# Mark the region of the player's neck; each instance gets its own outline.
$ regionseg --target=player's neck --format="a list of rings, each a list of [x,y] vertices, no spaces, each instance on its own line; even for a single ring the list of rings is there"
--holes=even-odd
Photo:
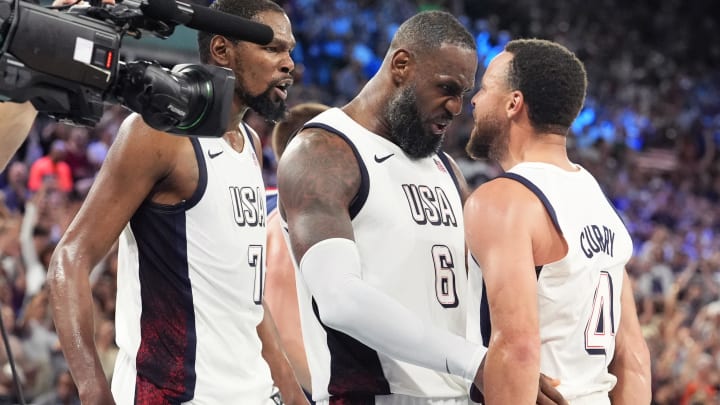
[[[223,138],[228,144],[231,148],[238,152],[242,152],[245,145],[245,138],[237,125],[233,130],[227,131],[223,136]]]
[[[506,171],[518,164],[525,162],[539,162],[554,165],[564,170],[570,171],[574,171],[578,170],[576,165],[571,162],[567,154],[567,141],[566,137],[558,134],[541,134],[514,145],[510,143],[509,152],[500,163],[501,167]]]
[[[369,131],[384,137],[389,137],[390,130],[388,125],[384,120],[384,115],[376,111],[376,106],[380,105],[375,99],[371,98],[358,96],[345,106],[341,108],[345,113],[360,125]]]

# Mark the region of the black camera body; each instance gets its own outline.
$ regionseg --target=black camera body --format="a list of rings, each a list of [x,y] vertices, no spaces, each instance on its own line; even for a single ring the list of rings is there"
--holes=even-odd
[[[162,38],[171,35],[176,24],[192,21],[193,12],[211,22],[215,12],[227,19],[228,15],[204,8],[200,10],[187,5],[181,9],[173,0],[159,0],[154,4],[145,0],[126,0],[116,5],[78,6],[62,12],[15,0],[0,0],[0,99],[19,102],[30,101],[38,111],[62,122],[85,126],[94,126],[102,116],[105,103],[119,103],[142,115],[147,124],[156,129],[179,135],[222,137],[230,120],[235,80],[232,70],[211,65],[193,64],[179,65],[170,71],[154,61],[120,62],[119,57],[122,37],[127,34],[137,37],[148,31]]]

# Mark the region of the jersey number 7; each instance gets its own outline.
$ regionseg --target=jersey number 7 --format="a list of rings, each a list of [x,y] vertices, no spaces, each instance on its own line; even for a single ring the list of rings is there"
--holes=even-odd
[[[254,303],[260,305],[262,304],[264,284],[263,254],[262,256],[263,249],[263,245],[249,245],[248,250],[248,263],[250,267],[254,269],[255,273],[253,296]]]

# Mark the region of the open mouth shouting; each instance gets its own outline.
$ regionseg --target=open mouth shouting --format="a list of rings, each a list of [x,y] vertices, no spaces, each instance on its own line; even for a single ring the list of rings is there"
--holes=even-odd
[[[287,98],[287,92],[289,87],[293,84],[293,80],[291,79],[285,79],[287,80],[280,81],[275,87],[274,93],[279,100],[286,100]]]

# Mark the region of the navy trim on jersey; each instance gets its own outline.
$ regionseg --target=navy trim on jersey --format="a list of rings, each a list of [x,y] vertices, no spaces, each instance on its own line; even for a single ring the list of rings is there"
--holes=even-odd
[[[373,405],[375,395],[386,395],[391,394],[389,383],[384,374],[380,360],[376,351],[348,335],[326,326],[320,318],[317,303],[313,297],[312,306],[314,314],[326,332],[328,349],[330,353],[330,379],[328,385],[328,392],[330,396],[330,404]]]
[[[482,286],[482,292],[480,301],[479,322],[483,343],[486,348],[489,347],[489,344],[491,332],[491,325],[489,307],[489,303],[487,297],[485,283],[483,279]],[[472,254],[469,254],[470,258],[474,261],[478,268],[480,268],[479,264]]]
[[[489,303],[487,298],[485,281],[483,279],[482,286],[482,291],[480,303],[479,323],[484,347],[489,347],[490,336],[492,331],[489,307]],[[536,276],[539,280],[540,273],[543,267],[542,265],[535,267]],[[474,256],[470,255],[470,258],[480,267]]]
[[[195,190],[189,199],[180,202],[176,204],[161,204],[153,202],[149,196],[140,206],[145,207],[154,211],[162,213],[184,212],[195,206],[202,198],[207,188],[208,179],[206,162],[201,145],[197,137],[188,137],[193,147],[198,169],[198,182]]]
[[[192,196],[184,202],[184,208],[187,210],[197,205],[203,196],[207,188],[208,178],[205,156],[201,147],[200,142],[197,138],[191,138],[191,140],[194,150],[197,162],[199,175],[198,182],[196,189]]]
[[[491,326],[489,304],[486,291],[486,285],[483,279],[482,286],[482,291],[480,305],[480,328],[482,336],[483,344],[486,348],[490,346],[489,345],[492,327]]]
[[[141,339],[136,358],[138,388],[136,392],[136,403],[149,403],[161,398],[169,403],[179,403],[193,400],[196,381],[195,367],[197,339],[193,298],[187,256],[186,217],[184,211],[160,212],[152,207],[139,207],[129,222],[138,247],[140,293],[142,309],[140,320]]]
[[[437,155],[445,166],[453,181],[454,182],[460,196],[462,196],[463,192],[461,188],[458,180],[451,164],[447,155],[442,151],[438,151]]]
[[[256,152],[255,143],[251,132],[247,124],[243,121],[241,121],[241,125],[242,124],[245,131],[246,136],[249,140],[254,154]]]
[[[357,193],[350,204],[349,209],[350,218],[353,219],[357,216],[367,200],[369,194],[370,184],[370,180],[367,168],[359,152],[353,142],[342,132],[326,124],[314,122],[313,124],[312,122],[303,126],[303,129],[308,128],[319,128],[337,135],[345,141],[351,148],[356,158],[359,168],[361,176],[361,183]]]
[[[551,218],[558,232],[562,235],[564,234],[561,229],[554,209],[552,205],[548,199],[542,191],[533,183],[528,179],[518,174],[514,173],[507,172],[497,177],[507,178],[518,181],[525,186],[531,191],[538,197],[545,207]]]

